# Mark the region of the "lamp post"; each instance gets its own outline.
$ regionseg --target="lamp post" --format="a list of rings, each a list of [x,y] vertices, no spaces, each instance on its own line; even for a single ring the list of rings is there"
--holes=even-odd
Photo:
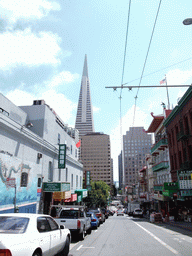
[[[192,18],[188,18],[184,20],[183,19],[183,24],[186,25],[191,25],[192,23]]]

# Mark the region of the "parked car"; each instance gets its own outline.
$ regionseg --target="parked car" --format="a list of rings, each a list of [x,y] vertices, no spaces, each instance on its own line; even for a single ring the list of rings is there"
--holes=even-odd
[[[123,209],[118,209],[117,212],[117,216],[124,216],[124,212]]]
[[[97,208],[95,209],[91,209],[88,211],[95,213],[96,216],[99,220],[100,224],[104,223],[105,221],[105,216],[100,209],[101,208]]]
[[[140,209],[138,208],[134,210],[133,213],[133,217],[143,217],[143,211]]]
[[[63,225],[59,227],[59,226],[52,217],[48,215],[32,214],[8,213],[10,214],[0,214],[0,255],[13,256],[42,256],[55,255],[61,252],[63,256],[68,256],[69,250],[71,239],[71,235],[69,229],[65,228]]]
[[[63,205],[55,206],[57,205],[52,205],[50,210],[52,213],[52,207],[56,208],[56,217],[54,218],[55,220],[59,225],[64,224],[70,231],[72,235],[72,237],[77,238],[81,240],[84,240],[85,234],[91,234],[92,229],[91,228],[91,218],[86,216],[85,206],[73,205]]]
[[[87,214],[86,215],[91,218],[91,226],[93,230],[93,228],[97,229],[98,228],[100,224],[98,219],[95,214],[96,213],[91,212],[87,212]]]
[[[105,219],[108,219],[109,215],[108,211],[104,208],[101,209],[101,210],[104,215],[105,215]]]

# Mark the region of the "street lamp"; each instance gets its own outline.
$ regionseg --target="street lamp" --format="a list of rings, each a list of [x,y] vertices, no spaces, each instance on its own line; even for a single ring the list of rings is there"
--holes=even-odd
[[[184,20],[183,23],[185,25],[191,25],[192,23],[192,18],[188,18]]]

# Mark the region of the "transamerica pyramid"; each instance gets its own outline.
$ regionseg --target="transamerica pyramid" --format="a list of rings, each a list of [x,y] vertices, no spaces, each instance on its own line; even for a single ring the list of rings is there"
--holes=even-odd
[[[94,132],[93,112],[92,108],[91,99],[90,88],[90,84],[88,74],[87,59],[87,55],[85,55],[84,65],[81,83],[78,106],[76,120],[75,127],[78,131],[79,129],[79,134],[80,138],[84,135],[91,132]]]

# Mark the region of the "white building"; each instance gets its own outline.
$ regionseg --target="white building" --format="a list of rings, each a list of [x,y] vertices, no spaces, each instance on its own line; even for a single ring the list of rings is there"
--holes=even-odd
[[[15,206],[19,207],[19,212],[47,212],[52,199],[52,195],[54,191],[53,187],[62,184],[62,189],[64,198],[68,201],[75,200],[75,191],[82,189],[83,177],[83,166],[78,160],[78,150],[75,146],[79,139],[77,130],[67,127],[54,111],[43,101],[34,101],[33,106],[27,106],[17,107],[0,93],[0,212],[13,212]],[[66,155],[66,169],[59,169],[58,164],[59,144],[66,144],[67,148]],[[43,192],[42,187],[42,183],[48,184],[52,184],[51,192]],[[16,202],[14,206],[15,191],[16,193]],[[14,189],[14,182],[16,185],[16,189]],[[12,187],[10,186],[12,182]]]

